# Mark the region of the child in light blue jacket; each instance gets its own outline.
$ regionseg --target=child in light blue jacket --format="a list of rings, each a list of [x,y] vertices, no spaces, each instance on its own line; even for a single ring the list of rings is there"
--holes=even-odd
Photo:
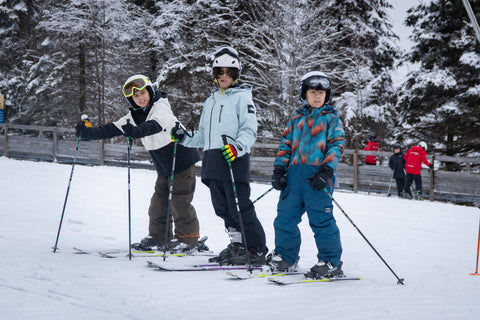
[[[252,97],[252,86],[244,84],[240,86],[237,82],[240,74],[241,66],[237,51],[230,47],[222,47],[214,53],[213,72],[214,81],[219,85],[205,102],[201,116],[198,130],[189,135],[183,128],[177,127],[172,130],[172,138],[177,140],[185,146],[203,148],[202,171],[201,176],[202,180],[210,189],[212,204],[217,215],[222,218],[230,239],[230,244],[213,260],[225,264],[241,265],[250,262],[255,265],[265,264],[265,254],[268,252],[264,230],[256,214],[254,206],[250,198],[250,149],[257,137],[257,126],[256,111]],[[232,167],[245,235],[245,239],[242,238],[240,220],[237,212],[231,177],[229,170],[229,163]],[[247,248],[243,247],[243,240],[246,240]]]

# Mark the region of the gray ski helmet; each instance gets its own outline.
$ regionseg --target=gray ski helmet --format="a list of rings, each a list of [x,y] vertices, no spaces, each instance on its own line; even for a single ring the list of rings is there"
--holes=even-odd
[[[241,65],[238,53],[234,48],[227,46],[220,48],[216,50],[213,56],[213,63],[212,68],[220,67],[235,68],[241,71]]]
[[[305,97],[307,89],[311,89],[322,90],[326,91],[326,95],[324,105],[330,102],[331,95],[332,91],[330,78],[323,73],[318,71],[313,71],[305,74],[301,79],[299,85],[300,100],[303,104],[305,101]]]
[[[122,92],[124,96],[127,100],[130,105],[135,109],[139,109],[139,106],[136,105],[132,98],[134,92],[138,90],[147,89],[150,95],[150,101],[154,97],[155,91],[154,87],[152,83],[149,78],[141,74],[137,74],[130,77],[126,80],[122,88]],[[127,89],[130,83],[131,87],[131,91],[130,94],[126,94],[126,87]]]
[[[401,145],[397,143],[398,144],[394,144],[393,147],[393,149],[400,149],[401,151]]]

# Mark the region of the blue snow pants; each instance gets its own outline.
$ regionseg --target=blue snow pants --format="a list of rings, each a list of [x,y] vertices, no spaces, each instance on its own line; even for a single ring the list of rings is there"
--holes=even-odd
[[[302,216],[306,211],[309,220],[309,224],[313,232],[318,252],[317,257],[319,261],[321,260],[332,263],[335,267],[339,264],[342,252],[342,248],[339,229],[333,214],[332,199],[323,191],[318,191],[312,188],[306,180],[318,171],[318,166],[300,164],[290,166],[286,175],[288,184],[286,188],[281,192],[279,201],[277,207],[277,216],[274,222],[275,236],[275,252],[281,256],[291,265],[297,261],[300,249],[301,241],[301,236],[298,225],[301,221]],[[334,178],[332,178],[332,184],[327,185],[327,188],[332,194]]]

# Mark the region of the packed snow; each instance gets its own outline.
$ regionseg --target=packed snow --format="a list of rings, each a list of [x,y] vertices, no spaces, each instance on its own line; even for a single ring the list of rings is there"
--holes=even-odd
[[[128,249],[128,200],[127,168],[75,166],[57,251],[52,252],[56,237],[72,165],[52,163],[22,161],[0,157],[1,191],[0,239],[2,258],[0,266],[0,306],[2,319],[147,319],[151,318],[174,319],[399,319],[478,319],[480,308],[478,301],[480,276],[469,275],[475,271],[480,209],[436,202],[406,200],[389,197],[336,191],[334,197],[357,226],[376,248],[397,275],[405,279],[405,286],[397,285],[397,279],[373,251],[338,208],[333,209],[342,234],[344,270],[347,275],[363,277],[360,281],[301,284],[281,287],[260,278],[242,281],[229,280],[224,271],[206,272],[161,272],[147,267],[147,260],[162,261],[161,257],[143,257],[107,259],[95,253],[100,250]],[[146,235],[148,222],[147,210],[156,176],[154,171],[143,169],[131,169],[132,240],[137,241]],[[198,180],[194,201],[200,222],[201,236],[208,236],[207,244],[216,253],[228,244],[222,222],[212,211],[208,189]],[[273,249],[274,233],[273,228],[278,192],[273,190],[256,203],[256,210],[265,229],[269,248]],[[316,250],[306,216],[301,224],[302,240],[300,267],[309,269],[316,261]],[[173,265],[206,262],[206,257],[168,257],[166,262]],[[269,185],[252,183],[252,200],[269,189]],[[73,246],[93,253],[88,255],[74,254]]]

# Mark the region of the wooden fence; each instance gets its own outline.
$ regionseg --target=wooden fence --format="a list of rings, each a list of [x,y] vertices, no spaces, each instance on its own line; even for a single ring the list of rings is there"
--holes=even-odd
[[[77,141],[72,128],[67,128],[0,124],[0,155],[13,158],[41,161],[53,161],[61,163],[72,163]],[[424,196],[432,201],[437,200],[473,205],[480,205],[480,175],[478,171],[480,159],[473,158],[449,157],[434,154],[427,156],[437,169],[445,162],[452,162],[463,165],[463,172],[455,172],[440,170],[435,170],[435,179],[426,168],[422,170],[423,190]],[[337,179],[340,189],[350,190],[354,192],[363,192],[385,194],[396,194],[396,185],[392,177],[392,172],[388,165],[388,159],[392,153],[380,151],[346,150],[337,170]],[[101,140],[80,142],[76,163],[90,165],[104,165],[127,166],[127,146],[125,138],[121,137],[111,141]],[[276,152],[278,148],[278,139],[257,138],[257,143],[253,146],[251,156],[251,172],[252,180],[269,182],[272,172]],[[148,152],[140,145],[133,144],[131,151],[132,167],[154,169]],[[378,166],[364,165],[363,157],[368,154],[376,155],[378,159]],[[471,170],[474,165],[476,170]]]

